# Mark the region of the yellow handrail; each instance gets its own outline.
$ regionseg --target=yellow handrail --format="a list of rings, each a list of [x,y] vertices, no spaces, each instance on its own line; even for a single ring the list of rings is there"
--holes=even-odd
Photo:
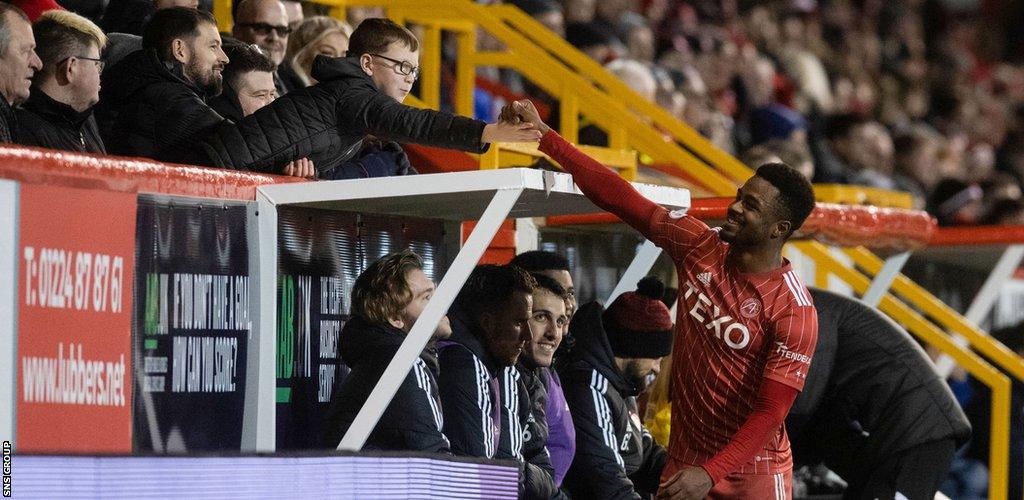
[[[885,294],[878,308],[924,341],[936,347],[953,358],[970,373],[989,387],[992,391],[991,429],[989,467],[990,471],[990,499],[1005,499],[1007,494],[1008,474],[1010,410],[1010,379],[969,349],[955,344],[939,329],[890,294]],[[809,241],[793,243],[801,252],[815,260],[816,265],[824,268],[851,286],[860,294],[864,294],[870,285],[870,279],[836,259],[822,244]]]

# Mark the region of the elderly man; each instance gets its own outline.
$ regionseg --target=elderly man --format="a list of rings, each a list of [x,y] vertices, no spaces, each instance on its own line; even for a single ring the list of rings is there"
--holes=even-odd
[[[42,68],[42,63],[34,50],[36,45],[28,18],[21,10],[7,3],[0,2],[0,98],[0,143],[13,143],[17,132],[16,118],[12,106],[24,101],[29,97],[31,80],[35,72]]]
[[[33,25],[36,42],[43,65],[42,70],[35,75],[33,91],[27,101],[15,112],[18,119],[18,142],[27,145],[81,152],[106,153],[92,111],[99,99],[100,79],[103,64],[99,57],[107,39],[99,27],[84,17],[64,10],[51,10],[43,14]]]
[[[275,85],[280,96],[293,89],[286,88],[284,83],[277,75],[276,70],[283,60],[288,42],[288,38],[292,29],[289,24],[289,16],[284,3],[279,0],[241,0],[237,5],[234,15],[234,23],[232,35],[236,38],[244,42],[257,45],[269,58],[275,67]]]

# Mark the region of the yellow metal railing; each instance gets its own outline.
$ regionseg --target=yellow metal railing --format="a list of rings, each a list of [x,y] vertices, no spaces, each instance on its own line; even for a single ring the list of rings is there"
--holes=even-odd
[[[905,327],[923,341],[936,347],[954,359],[970,373],[992,390],[990,454],[989,459],[989,490],[991,500],[1006,499],[1008,479],[1010,412],[1010,379],[968,348],[958,346],[940,329],[891,294],[887,294],[877,306],[880,310]],[[870,279],[835,258],[826,247],[818,243],[806,241],[793,243],[796,248],[814,260],[818,268],[836,276],[852,287],[859,294],[865,293],[870,285]],[[1004,356],[1008,353],[997,353],[998,364],[1013,364]]]
[[[332,15],[343,18],[346,6],[383,6],[394,21],[415,24],[422,29],[420,96],[408,98],[408,104],[437,109],[441,103],[442,33],[454,34],[455,50],[454,110],[461,115],[473,115],[473,93],[477,71],[481,67],[511,68],[558,100],[560,113],[558,129],[569,141],[577,142],[581,116],[605,130],[609,137],[609,149],[597,148],[587,151],[631,180],[636,174],[636,151],[656,162],[675,165],[689,178],[699,180],[708,191],[719,196],[733,196],[737,185],[753,175],[751,170],[657,106],[638,95],[609,72],[513,6],[476,4],[468,0],[311,0],[330,7]],[[945,332],[892,295],[887,295],[878,307],[923,340],[951,356],[993,390],[992,441],[990,461],[992,498],[1005,498],[1008,457],[1009,379],[967,348],[961,348],[951,341]],[[894,282],[894,291],[946,329],[964,336],[973,348],[991,358],[1001,369],[1024,381],[1024,362],[911,281],[901,276]],[[835,259],[824,246],[811,242],[799,242],[794,245],[816,263],[815,283],[824,283],[830,274],[838,276],[862,294],[868,288],[869,278]],[[903,207],[911,206],[909,195],[866,189],[854,189],[832,186],[815,186],[816,194],[823,201]],[[483,169],[531,162],[542,155],[532,146],[506,143],[479,157]],[[872,277],[881,268],[881,261],[867,250],[854,248],[846,253]],[[219,29],[230,32],[230,0],[214,0]],[[479,51],[477,45],[480,30],[499,41],[506,49],[495,51]]]

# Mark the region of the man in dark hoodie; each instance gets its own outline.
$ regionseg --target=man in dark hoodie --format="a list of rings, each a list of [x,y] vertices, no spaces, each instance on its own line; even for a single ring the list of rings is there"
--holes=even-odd
[[[347,431],[434,292],[434,283],[425,275],[421,258],[409,249],[384,257],[373,263],[357,278],[352,291],[352,317],[345,325],[339,337],[339,352],[343,361],[351,370],[333,396],[326,420],[324,446],[335,448]],[[443,419],[437,381],[438,361],[431,344],[420,355],[366,441],[363,449],[406,450],[433,452],[449,452],[449,443],[443,432]],[[451,328],[446,316],[437,326],[433,339],[444,339],[451,335]]]
[[[311,73],[319,84],[292,91],[234,125],[220,127],[205,139],[204,146],[212,163],[220,167],[270,172],[296,158],[307,157],[314,162],[320,179],[347,178],[346,174],[333,171],[358,155],[363,149],[363,142],[368,134],[383,140],[418,143],[479,153],[484,151],[490,142],[537,141],[540,135],[531,124],[488,123],[443,112],[415,108],[402,104],[418,76],[419,41],[409,30],[387,19],[372,18],[363,21],[352,34],[347,58],[316,57]]]
[[[19,126],[18,143],[26,145],[79,152],[104,153],[105,149],[92,112],[99,99],[100,81],[103,66],[100,55],[107,39],[99,27],[84,17],[65,10],[51,10],[44,13],[32,26],[43,69],[34,76],[33,89],[29,98],[16,112]]]
[[[634,499],[651,497],[658,489],[660,476],[667,458],[665,450],[657,444],[642,423],[636,399],[653,381],[659,373],[661,358],[671,353],[672,325],[669,309],[660,300],[665,288],[657,278],[649,277],[639,282],[637,291],[621,294],[605,312],[600,303],[594,302],[582,306],[569,326],[576,343],[564,359],[560,359],[558,368],[576,429],[577,443],[576,454],[564,483],[574,498]]]
[[[819,313],[818,343],[804,390],[794,403],[786,422],[796,462],[812,465],[822,462],[849,483],[844,499],[899,498],[931,498],[947,475],[956,449],[971,437],[971,426],[945,381],[937,375],[927,355],[905,330],[875,309],[857,300],[822,290],[810,289]]]
[[[546,275],[532,274],[537,283],[533,293],[533,304],[530,322],[531,339],[527,341],[517,364],[503,369],[501,382],[503,410],[502,429],[498,458],[513,458],[524,464],[523,485],[521,498],[565,498],[564,494],[559,491],[551,454],[546,445],[549,435],[546,411],[548,404],[548,395],[544,370],[551,366],[555,352],[558,348],[569,321],[566,310],[570,296],[560,284]],[[565,406],[564,397],[558,393],[561,405]]]
[[[523,270],[512,266],[480,265],[471,273],[449,312],[453,332],[450,340],[438,343],[440,367],[440,391],[444,414],[444,433],[450,440],[453,454],[491,459],[497,455],[502,424],[502,399],[500,393],[500,373],[506,367],[515,365],[530,335],[530,321],[535,280]]]

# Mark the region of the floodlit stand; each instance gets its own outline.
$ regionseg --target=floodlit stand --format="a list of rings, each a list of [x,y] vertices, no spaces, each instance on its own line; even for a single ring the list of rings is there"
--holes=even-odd
[[[428,343],[435,329],[505,219],[592,213],[600,210],[581,193],[567,174],[527,169],[503,169],[440,174],[263,186],[257,189],[260,218],[257,273],[261,292],[259,303],[259,373],[256,391],[258,400],[255,444],[257,451],[273,451],[276,424],[274,408],[276,343],[277,235],[276,206],[284,205],[379,214],[435,218],[456,222],[480,219],[440,282],[436,291],[338,446],[338,450],[360,450],[415,361]],[[670,209],[687,209],[690,204],[689,192],[683,189],[634,183],[635,188],[649,199]]]

